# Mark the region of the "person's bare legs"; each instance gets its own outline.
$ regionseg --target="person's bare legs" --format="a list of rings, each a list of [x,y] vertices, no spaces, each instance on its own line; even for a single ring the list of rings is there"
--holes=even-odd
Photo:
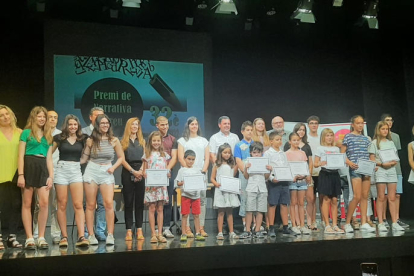
[[[88,230],[89,236],[90,236],[94,235],[94,216],[96,208],[96,199],[97,195],[98,187],[96,183],[86,183],[85,181],[84,186],[85,193],[86,199],[86,209],[85,213],[86,225]]]

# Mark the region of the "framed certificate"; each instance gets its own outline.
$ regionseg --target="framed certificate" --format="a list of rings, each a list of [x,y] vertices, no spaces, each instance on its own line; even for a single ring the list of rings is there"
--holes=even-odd
[[[183,186],[183,190],[186,191],[196,191],[207,190],[205,179],[205,175],[203,174],[196,174],[192,175],[184,175],[183,178],[184,185]]]
[[[358,164],[358,168],[355,172],[360,174],[370,176],[374,175],[375,172],[376,162],[370,160],[358,159],[357,166]]]
[[[331,154],[326,154],[326,161],[327,163],[325,167],[328,169],[339,169],[347,166],[345,162],[346,160],[345,154],[339,153],[329,153]]]
[[[219,181],[219,182],[221,185],[218,189],[224,192],[227,192],[236,194],[240,194],[241,186],[241,182],[239,178],[230,177],[224,176],[220,176]]]
[[[308,163],[305,161],[290,161],[289,164],[291,171],[293,175],[301,175],[306,176],[310,174],[309,171]]]
[[[395,150],[391,148],[392,149],[389,149],[379,150],[379,155],[382,162],[385,163],[392,161],[400,161],[400,160]]]
[[[275,167],[273,168],[274,178],[278,181],[293,181],[294,177],[294,175],[293,175],[290,167]]]
[[[146,172],[145,186],[169,186],[168,171],[167,169],[147,169]]]
[[[251,167],[248,168],[248,173],[269,173],[269,171],[270,170],[266,169],[266,165],[269,165],[269,159],[264,157],[249,157],[246,162],[251,164]]]

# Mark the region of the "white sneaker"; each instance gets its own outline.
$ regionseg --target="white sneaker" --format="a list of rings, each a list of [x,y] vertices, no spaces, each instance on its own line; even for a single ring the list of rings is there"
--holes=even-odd
[[[106,240],[106,245],[114,245],[114,241],[115,241],[113,234],[108,234]]]
[[[352,228],[351,224],[345,224],[343,228],[346,233],[353,233],[354,231],[353,226]]]
[[[404,231],[406,230],[397,223],[392,223],[392,230],[395,231]]]
[[[386,223],[382,223],[378,224],[378,231],[383,232],[388,232],[388,230],[385,224]]]
[[[173,238],[175,237],[169,229],[165,229],[163,233],[164,237],[169,238]]]
[[[300,232],[301,230],[302,234],[306,235],[310,235],[311,231],[310,229],[305,226],[303,227],[301,227]]]
[[[300,227],[291,227],[291,229],[296,235],[300,235],[301,233],[301,232],[299,228]]]
[[[360,226],[360,230],[362,231],[371,232],[375,232],[376,230],[375,228],[370,226],[368,223],[364,223],[364,224]]]
[[[386,228],[390,228],[390,226],[387,220],[384,220],[383,223],[384,224]]]
[[[95,236],[96,235],[89,235],[88,240],[90,245],[98,245],[98,241]]]

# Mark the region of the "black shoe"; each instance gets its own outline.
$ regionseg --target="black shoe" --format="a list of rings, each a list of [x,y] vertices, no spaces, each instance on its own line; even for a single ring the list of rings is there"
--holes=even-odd
[[[275,230],[273,226],[271,226],[269,230],[268,235],[272,238],[276,237],[276,235]]]
[[[282,232],[284,236],[296,236],[297,234],[293,232],[290,228],[283,228],[283,231]]]

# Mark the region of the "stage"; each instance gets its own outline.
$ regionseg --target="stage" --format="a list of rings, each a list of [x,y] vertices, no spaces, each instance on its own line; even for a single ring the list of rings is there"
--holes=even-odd
[[[387,233],[364,233],[360,231],[351,234],[333,235],[324,235],[323,231],[296,237],[284,237],[279,231],[276,238],[240,240],[229,241],[228,236],[221,242],[214,237],[217,233],[215,221],[207,221],[206,230],[210,235],[204,242],[189,240],[185,243],[179,242],[179,235],[164,244],[150,244],[148,224],[144,242],[124,242],[125,233],[124,224],[115,224],[115,245],[107,247],[104,242],[86,249],[75,248],[76,232],[74,237],[69,237],[69,247],[65,250],[59,249],[58,245],[52,245],[50,236],[45,237],[50,244],[49,250],[27,250],[7,249],[0,252],[0,275],[130,275],[195,275],[213,275],[262,275],[272,273],[283,275],[362,275],[359,268],[360,262],[376,262],[379,266],[380,275],[413,275],[414,253],[414,230],[394,234],[391,230]],[[18,237],[19,241],[24,241],[23,231]],[[412,226],[414,221],[408,221]]]

